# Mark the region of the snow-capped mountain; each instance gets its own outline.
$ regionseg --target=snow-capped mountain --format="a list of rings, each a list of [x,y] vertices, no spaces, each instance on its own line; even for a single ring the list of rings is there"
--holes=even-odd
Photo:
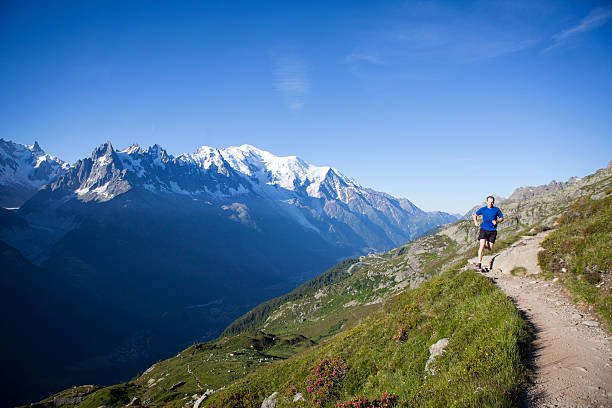
[[[246,191],[247,183],[212,149],[206,151],[202,148],[192,155],[171,156],[158,144],[144,150],[135,144],[118,152],[108,142],[93,150],[91,157],[77,161],[70,170],[49,185],[51,191],[75,195],[78,200],[86,202],[92,201],[105,202],[133,188],[142,188],[152,192],[210,196],[211,197],[227,197]]]
[[[0,137],[0,207],[18,207],[31,196],[41,187],[57,179],[58,176],[69,169],[69,165],[57,157],[45,153],[36,141],[33,145],[24,145],[5,140]]]
[[[276,212],[322,235],[329,241],[358,248],[380,250],[408,241],[437,225],[456,220],[453,215],[437,212],[427,213],[406,199],[400,199],[362,186],[333,167],[312,165],[295,156],[281,157],[249,145],[219,149],[202,145],[194,153],[171,156],[159,144],[145,149],[135,145],[116,151],[109,141],[94,150],[90,158],[80,160],[46,187],[60,203],[72,197],[83,202],[106,202],[130,190],[145,191],[160,195],[179,195],[201,200],[224,209],[228,216],[239,221],[249,219],[248,224],[253,225],[253,207],[261,207],[262,203]]]

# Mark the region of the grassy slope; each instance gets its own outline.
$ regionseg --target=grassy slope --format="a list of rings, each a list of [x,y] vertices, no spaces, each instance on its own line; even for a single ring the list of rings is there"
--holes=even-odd
[[[542,244],[544,250],[539,253],[539,262],[546,274],[550,277],[559,277],[561,281],[579,303],[583,303],[595,310],[610,332],[612,324],[612,188],[595,199],[589,198],[580,199],[559,218],[559,227],[548,236]]]
[[[364,353],[373,348],[370,362],[376,362],[374,378],[368,374],[366,360],[350,360],[352,373],[344,395],[367,392],[373,397],[388,384],[394,383],[394,387],[385,390],[401,393],[402,401],[424,405],[447,405],[444,401],[463,402],[468,405],[496,401],[495,405],[511,404],[521,382],[523,369],[517,354],[524,339],[524,328],[503,296],[473,274],[456,275],[457,266],[475,254],[475,229],[470,221],[461,221],[433,236],[421,238],[401,247],[373,257],[364,257],[341,264],[289,294],[272,301],[237,320],[226,335],[212,342],[193,345],[176,356],[158,363],[130,382],[100,389],[83,397],[83,402],[66,406],[110,406],[121,406],[137,395],[149,406],[179,406],[192,403],[191,395],[210,389],[227,388],[214,394],[209,403],[241,395],[246,384],[252,384],[259,391],[242,401],[247,406],[261,404],[261,400],[274,389],[287,393],[290,386],[301,387],[300,378],[292,375],[294,368],[303,374],[309,365],[324,355],[333,355],[332,350],[354,350]],[[503,207],[507,222],[502,227],[496,251],[503,249],[522,234],[552,227],[560,213],[567,210],[577,198],[604,191],[612,186],[612,169],[604,169],[563,191],[525,202],[508,204]],[[411,358],[392,348],[398,344],[388,337],[384,328],[397,323],[400,316],[392,310],[394,302],[408,302],[415,297],[426,300],[425,318],[416,329],[411,330],[411,339],[404,343]],[[422,368],[428,347],[435,338],[452,333],[453,341],[441,363],[449,366],[435,378],[422,379]],[[488,366],[497,367],[497,374],[487,377],[492,381],[485,386],[480,383],[485,367],[478,368],[479,361],[488,361]],[[435,290],[433,284],[445,288],[441,295],[455,300],[447,302],[440,297],[430,298],[422,292]],[[486,339],[498,339],[493,342],[481,342],[485,320],[499,323],[499,327],[491,325]],[[392,367],[397,358],[408,368],[393,376],[385,365]],[[478,345],[483,349],[465,348],[453,351],[453,344]],[[64,391],[55,396],[79,393],[84,388],[78,387]],[[462,366],[471,376],[472,382],[455,371]],[[464,294],[455,299],[450,287],[457,288]],[[426,279],[448,269],[449,270],[431,282]],[[351,333],[361,335],[361,341],[353,343]],[[474,316],[465,319],[465,310],[474,310]],[[446,375],[463,380],[446,382]],[[182,381],[186,383],[170,391],[172,385]],[[492,352],[501,357],[487,360]],[[471,288],[472,292],[462,292],[463,286]],[[481,304],[490,305],[482,309],[473,309]],[[422,394],[414,394],[420,385]],[[416,403],[424,394],[427,398]],[[505,329],[501,322],[509,324]]]
[[[409,290],[388,300],[383,308],[367,317],[360,323],[314,349],[246,377],[225,390],[214,394],[205,405],[213,407],[258,407],[266,396],[277,390],[287,401],[278,406],[293,406],[293,396],[297,391],[307,396],[306,381],[310,368],[323,358],[338,357],[347,362],[348,370],[338,396],[323,405],[332,407],[336,402],[358,395],[374,398],[379,397],[386,391],[398,395],[401,404],[416,406],[481,406],[510,406],[520,389],[524,375],[521,352],[528,337],[526,326],[510,300],[495,288],[487,279],[472,272],[458,273],[456,269],[429,280],[415,289]],[[451,338],[446,354],[437,361],[435,376],[425,376],[424,367],[429,356],[428,347],[441,338]],[[407,329],[401,341],[393,340],[399,325]],[[314,406],[309,400],[302,406]]]

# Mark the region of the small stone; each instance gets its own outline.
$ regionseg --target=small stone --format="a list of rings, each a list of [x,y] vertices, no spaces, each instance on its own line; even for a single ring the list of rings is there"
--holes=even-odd
[[[575,367],[580,371],[581,371],[585,373],[589,371],[585,368],[583,367]]]
[[[553,283],[558,281],[559,280],[558,277],[556,277],[552,279],[552,281]]]
[[[296,393],[293,398],[293,402],[304,401],[305,401],[305,399],[301,393]]]
[[[571,315],[572,319],[581,319],[583,316],[582,315],[577,313],[574,313]]]
[[[590,320],[586,320],[582,322],[582,324],[591,327],[595,327],[599,326],[599,322]]]
[[[276,397],[277,399],[278,393],[279,392],[274,392],[264,400],[261,406],[261,408],[275,408],[277,404]]]

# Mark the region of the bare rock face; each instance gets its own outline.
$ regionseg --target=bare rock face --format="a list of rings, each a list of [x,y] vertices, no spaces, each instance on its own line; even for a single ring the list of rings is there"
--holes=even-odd
[[[432,345],[429,347],[430,355],[425,367],[425,372],[429,374],[433,375],[435,374],[435,370],[432,365],[436,357],[442,355],[444,352],[446,347],[451,339],[446,338],[442,338]]]
[[[546,237],[550,231],[546,231],[531,237],[527,237],[521,241],[515,243],[501,253],[495,254],[492,258],[492,267],[504,274],[511,274],[513,269],[517,267],[524,267],[526,275],[538,275],[540,272],[537,255],[540,249],[539,245]],[[490,262],[483,259],[484,262]]]
[[[510,196],[506,198],[493,194],[495,198],[495,205],[501,208],[502,207],[511,203],[518,203],[536,198],[547,196],[547,195],[561,191],[581,180],[583,178],[576,177],[572,177],[565,181],[558,182],[554,180],[547,184],[536,186],[517,187]],[[486,202],[483,201],[482,204],[476,206],[469,210],[462,218],[468,220],[472,218],[472,214],[482,206],[486,206]]]
[[[533,198],[542,196],[565,189],[568,185],[572,184],[581,179],[577,177],[571,177],[568,181],[564,182],[559,182],[552,180],[548,185],[532,186],[522,187],[516,188],[507,200],[508,201],[521,201]]]

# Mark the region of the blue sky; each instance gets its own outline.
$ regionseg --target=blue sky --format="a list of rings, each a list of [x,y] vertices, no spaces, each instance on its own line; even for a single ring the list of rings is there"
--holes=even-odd
[[[158,142],[172,154],[194,151],[201,144],[219,147],[248,143],[280,155],[297,155],[314,164],[334,166],[364,185],[410,199],[424,209],[464,212],[491,193],[508,196],[516,186],[541,184],[591,173],[612,160],[612,3],[599,1],[485,1],[465,2],[335,1],[331,2],[43,1],[1,1],[0,7],[0,137],[31,145],[36,139],[46,151],[71,162],[89,155],[94,147],[109,139],[117,149],[136,143],[145,147]]]

